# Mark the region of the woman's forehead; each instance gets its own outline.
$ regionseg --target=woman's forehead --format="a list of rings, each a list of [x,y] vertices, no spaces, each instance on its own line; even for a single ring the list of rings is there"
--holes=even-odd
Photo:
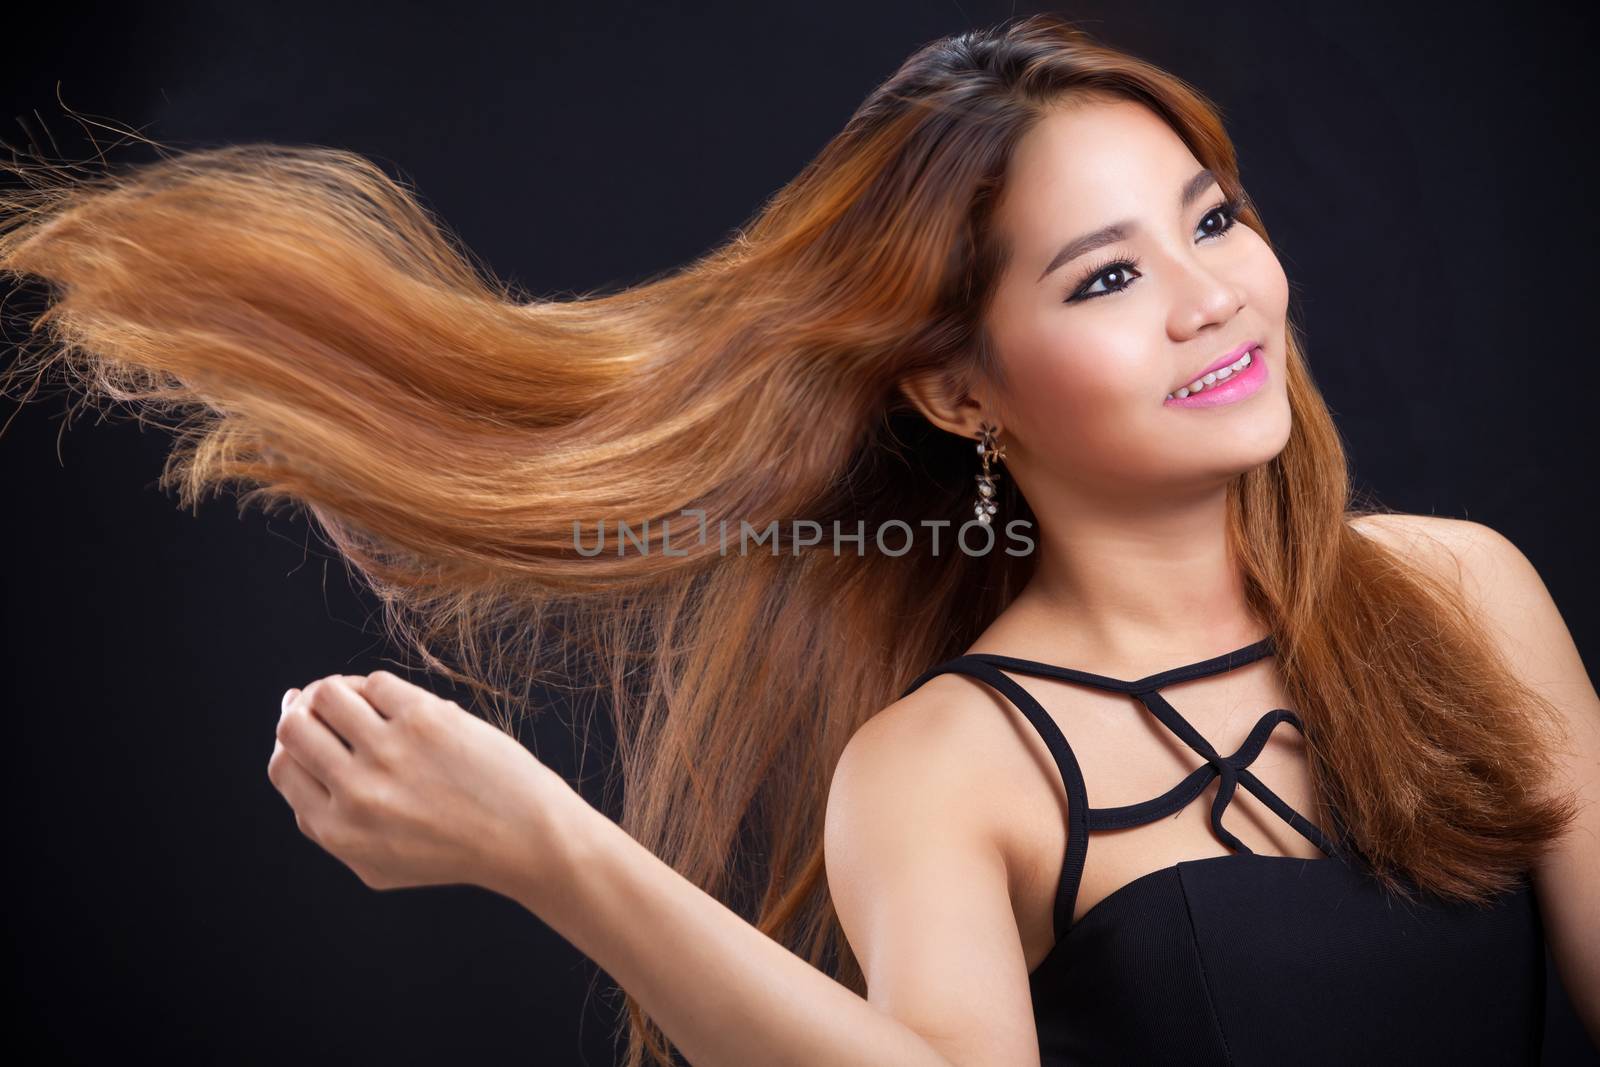
[[[1157,115],[1139,103],[1123,100],[1084,102],[1050,109],[1024,136],[1011,157],[1002,201],[994,219],[1021,258],[1081,233],[1128,217],[1158,221],[1175,211],[1180,190],[1201,166],[1180,137]]]

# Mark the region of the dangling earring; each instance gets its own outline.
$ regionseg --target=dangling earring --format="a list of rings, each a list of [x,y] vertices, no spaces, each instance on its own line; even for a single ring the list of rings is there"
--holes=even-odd
[[[979,494],[974,505],[974,513],[978,522],[989,524],[997,510],[995,482],[999,475],[991,470],[991,460],[1005,458],[1004,447],[997,444],[998,429],[985,422],[980,425],[977,451],[981,458],[982,468],[976,477]]]

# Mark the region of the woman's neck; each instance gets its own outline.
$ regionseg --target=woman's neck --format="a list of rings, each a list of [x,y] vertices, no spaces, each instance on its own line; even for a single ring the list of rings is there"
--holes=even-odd
[[[1095,669],[1112,675],[1144,665],[1192,662],[1235,649],[1265,636],[1265,628],[1248,606],[1241,569],[1228,548],[1225,493],[1217,492],[1199,500],[1159,507],[1063,508],[1060,515],[1042,515],[1034,535],[1040,556],[1034,577],[973,648],[982,651],[998,645],[1011,654],[1046,660],[1071,648],[1074,660],[1099,664]]]

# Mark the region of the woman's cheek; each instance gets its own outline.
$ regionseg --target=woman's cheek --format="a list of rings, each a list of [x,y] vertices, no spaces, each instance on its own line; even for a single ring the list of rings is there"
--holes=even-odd
[[[1289,293],[1287,276],[1281,261],[1268,244],[1260,236],[1248,231],[1254,242],[1250,262],[1250,297],[1264,319],[1281,326],[1286,318]]]
[[[1143,397],[1135,384],[1143,379],[1138,372],[1109,357],[1071,366],[1062,363],[1023,392],[1029,399],[1029,422],[1059,450],[1084,457],[1120,455],[1127,449],[1127,435],[1140,425],[1140,408],[1149,408],[1148,398]]]

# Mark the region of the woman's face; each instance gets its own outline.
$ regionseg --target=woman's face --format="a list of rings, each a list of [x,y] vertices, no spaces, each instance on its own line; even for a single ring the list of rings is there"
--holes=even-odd
[[[1010,385],[1002,407],[1007,466],[1016,466],[1030,484],[1047,480],[1099,495],[1145,495],[1151,488],[1192,489],[1227,479],[1272,459],[1288,440],[1291,420],[1285,384],[1287,279],[1277,258],[1256,232],[1233,220],[1220,189],[1175,133],[1151,111],[1133,102],[1078,102],[1042,119],[1018,145],[995,221],[1013,251],[989,312],[988,327]],[[1167,399],[1223,358],[1259,344],[1250,359],[1264,364],[1219,380],[1187,401]],[[1072,248],[1081,238],[1119,223],[1124,233]]]

